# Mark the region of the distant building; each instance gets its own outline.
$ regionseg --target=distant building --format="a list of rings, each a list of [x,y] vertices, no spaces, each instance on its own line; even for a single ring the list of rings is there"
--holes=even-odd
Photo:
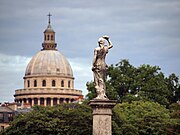
[[[42,44],[42,50],[35,55],[31,60],[28,65],[25,72],[24,81],[24,89],[21,89],[15,90],[14,98],[15,96],[15,102],[24,106],[28,105],[32,106],[37,105],[48,106],[52,106],[57,104],[74,102],[78,99],[80,101],[83,99],[82,92],[83,91],[74,89],[74,81],[73,72],[71,67],[67,59],[56,49],[57,45],[55,42],[55,33],[51,26],[50,17],[52,15],[48,14],[49,18],[48,25],[44,32],[44,41]]]
[[[15,111],[11,109],[8,107],[4,106],[0,106],[0,131],[2,131],[7,127],[9,126],[9,122],[13,120],[13,116],[15,115]]]
[[[25,113],[30,111],[33,109],[29,106],[31,105],[27,105],[22,107],[21,104],[15,103],[3,103],[5,104],[1,104],[0,107],[0,132],[2,131],[9,126],[9,122],[12,121],[13,121],[15,115],[22,113]]]

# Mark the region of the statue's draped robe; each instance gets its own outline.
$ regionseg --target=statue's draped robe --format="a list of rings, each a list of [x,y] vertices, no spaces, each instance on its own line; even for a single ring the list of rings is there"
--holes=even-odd
[[[95,87],[97,91],[98,98],[107,98],[107,96],[105,94],[106,89],[105,82],[106,76],[107,64],[105,63],[105,59],[106,55],[108,52],[108,46],[102,46],[104,47],[99,47],[96,51],[95,49],[96,56],[94,64],[94,71],[93,69],[94,77],[94,81]]]

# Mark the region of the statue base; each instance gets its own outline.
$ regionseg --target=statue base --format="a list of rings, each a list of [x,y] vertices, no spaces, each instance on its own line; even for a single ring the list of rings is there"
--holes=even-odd
[[[112,122],[111,118],[112,114],[112,109],[116,104],[117,101],[116,100],[100,99],[94,99],[90,101],[89,104],[93,110],[93,135],[112,135]]]

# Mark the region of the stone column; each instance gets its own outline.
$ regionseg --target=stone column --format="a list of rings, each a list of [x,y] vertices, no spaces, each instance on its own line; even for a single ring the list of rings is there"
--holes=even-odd
[[[29,99],[27,97],[26,102],[29,103]]]
[[[40,98],[37,98],[38,102],[38,106],[40,106]]]
[[[57,98],[57,104],[60,104],[59,100],[61,99]]]
[[[53,106],[53,98],[51,98],[51,106]]]
[[[22,99],[21,106],[22,108],[24,105],[24,99]]]
[[[44,106],[47,106],[47,98],[44,98]]]
[[[32,98],[32,106],[34,106],[34,98]]]
[[[112,135],[112,122],[111,118],[112,114],[112,108],[116,105],[116,101],[114,100],[106,100],[100,99],[102,100],[91,100],[89,103],[90,107],[91,106],[93,110],[93,135]]]

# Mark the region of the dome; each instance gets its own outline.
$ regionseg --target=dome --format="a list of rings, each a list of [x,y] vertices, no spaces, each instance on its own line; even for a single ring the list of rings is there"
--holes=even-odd
[[[34,76],[49,75],[57,75],[62,76],[73,77],[73,74],[72,69],[69,63],[65,57],[58,51],[54,50],[42,50],[33,57],[29,63],[26,69],[25,76],[25,77],[30,76]]]
[[[40,52],[39,52],[32,58],[27,66],[25,73],[24,80],[24,88],[22,89],[17,89],[14,94],[15,100],[16,103],[20,103],[22,108],[23,106],[24,108],[24,104],[29,104],[31,107],[35,105],[44,106],[51,106],[59,104],[67,103],[71,103],[78,100],[80,101],[82,98],[82,91],[80,90],[74,89],[74,79],[72,69],[67,59],[56,49],[57,45],[55,41],[55,33],[50,24],[50,18],[51,14],[49,12],[48,16],[49,16],[48,26],[44,32],[44,41],[42,44],[42,48]]]

